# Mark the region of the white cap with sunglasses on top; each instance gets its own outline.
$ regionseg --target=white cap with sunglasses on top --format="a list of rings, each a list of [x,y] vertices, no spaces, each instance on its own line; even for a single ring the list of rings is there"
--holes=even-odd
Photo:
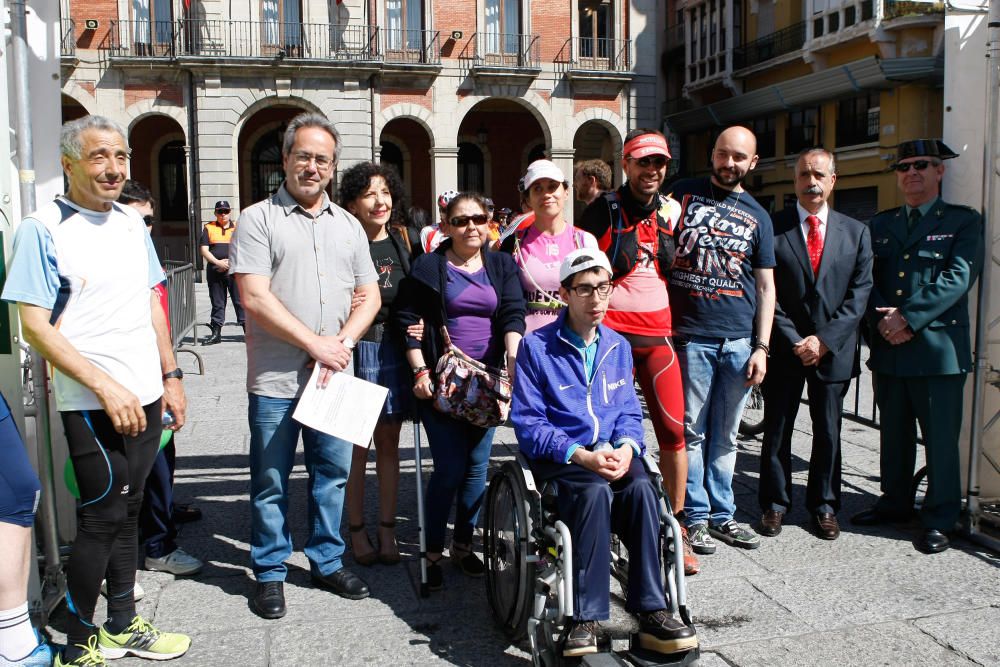
[[[561,183],[568,189],[570,184],[561,169],[552,162],[548,160],[541,159],[535,161],[530,164],[525,174],[519,182],[519,187],[522,192],[529,190],[532,184],[541,179],[546,178]]]
[[[560,284],[575,274],[595,268],[604,268],[611,276],[612,270],[609,259],[605,253],[599,250],[591,248],[579,248],[571,252],[564,258],[559,271],[559,278]]]

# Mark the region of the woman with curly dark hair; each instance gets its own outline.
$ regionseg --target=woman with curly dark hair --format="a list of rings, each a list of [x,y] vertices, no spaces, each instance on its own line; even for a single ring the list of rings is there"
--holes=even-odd
[[[388,388],[388,396],[373,435],[379,491],[378,551],[371,545],[364,521],[364,484],[368,450],[355,449],[346,492],[348,519],[354,557],[358,564],[368,566],[378,562],[389,565],[401,561],[395,537],[395,519],[399,474],[398,446],[402,421],[412,410],[409,367],[404,355],[404,342],[394,328],[386,326],[401,279],[409,272],[411,258],[420,252],[420,243],[413,241],[403,221],[406,208],[404,187],[395,169],[387,165],[365,162],[353,166],[343,173],[338,193],[339,203],[359,220],[367,235],[372,259],[378,272],[382,306],[369,330],[357,344],[354,353],[355,376]]]

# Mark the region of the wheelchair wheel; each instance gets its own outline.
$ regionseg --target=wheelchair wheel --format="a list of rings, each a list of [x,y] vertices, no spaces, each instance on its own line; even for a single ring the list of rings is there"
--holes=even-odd
[[[763,414],[764,406],[764,400],[759,384],[752,388],[747,400],[739,425],[738,432],[745,437],[752,437],[758,435],[763,432],[764,428]]]
[[[487,493],[484,545],[486,572],[487,596],[494,618],[506,635],[513,641],[525,637],[527,621],[531,613],[536,574],[536,564],[527,560],[531,554],[532,528],[531,503],[521,470],[514,462],[507,462],[492,480]]]

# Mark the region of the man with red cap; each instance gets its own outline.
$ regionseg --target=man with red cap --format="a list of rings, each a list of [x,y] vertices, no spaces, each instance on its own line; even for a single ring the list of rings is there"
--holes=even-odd
[[[685,450],[683,396],[680,371],[672,341],[672,320],[668,292],[669,275],[674,253],[674,231],[680,211],[677,202],[659,193],[665,178],[670,154],[664,134],[652,129],[635,129],[626,136],[622,164],[627,180],[622,186],[595,199],[583,213],[579,227],[594,234],[600,247],[607,255],[613,269],[613,289],[605,322],[610,328],[623,335],[631,345],[636,374],[647,403],[660,450],[660,464],[666,492],[674,511],[680,513],[684,507],[688,462]],[[698,562],[693,553],[685,547],[685,572],[692,575],[698,571]]]

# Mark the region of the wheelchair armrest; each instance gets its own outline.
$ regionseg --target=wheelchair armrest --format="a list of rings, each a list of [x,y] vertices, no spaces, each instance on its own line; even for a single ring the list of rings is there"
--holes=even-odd
[[[528,491],[540,496],[540,492],[535,483],[531,469],[526,458],[519,452],[515,452],[515,460],[521,469],[524,479],[525,485]]]
[[[641,459],[645,470],[652,480],[658,485],[662,486],[662,477],[657,463],[653,459],[651,454],[647,453],[643,455]]]

